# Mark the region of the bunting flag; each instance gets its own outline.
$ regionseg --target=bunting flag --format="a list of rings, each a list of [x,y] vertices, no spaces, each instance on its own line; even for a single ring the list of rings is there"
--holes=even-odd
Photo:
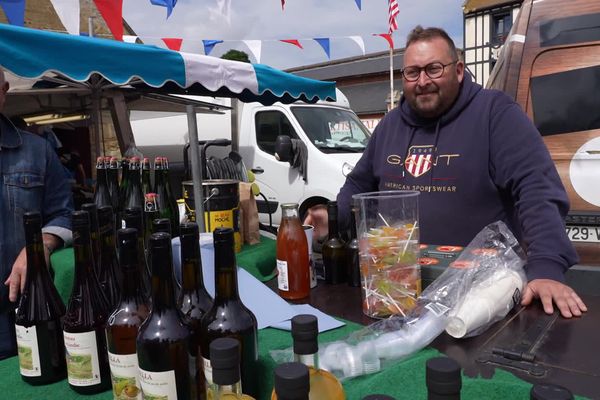
[[[355,0],[356,3],[359,10],[361,10],[361,0]]]
[[[230,17],[231,11],[231,0],[215,0],[217,1],[217,5],[218,11],[224,18],[227,22],[228,25],[231,25]]]
[[[286,0],[281,0],[282,11],[284,11],[285,1]]]
[[[151,4],[153,5],[165,7],[167,8],[167,19],[169,18],[177,2],[177,0],[150,0]]]
[[[365,54],[365,47],[363,38],[360,36],[350,36],[349,38],[355,42],[360,48],[364,57]]]
[[[69,34],[79,35],[80,31],[80,0],[50,0],[61,22]]]
[[[303,49],[303,47],[300,43],[299,40],[295,39],[284,39],[279,41],[294,45],[300,48],[301,49]]]
[[[123,41],[127,43],[137,43],[139,36],[129,35],[123,35]]]
[[[180,51],[183,39],[181,38],[162,38],[162,40],[166,45],[169,49],[176,51]]]
[[[326,54],[329,60],[330,58],[330,39],[328,38],[315,38],[312,40],[314,40],[322,47]]]
[[[389,4],[388,12],[389,34],[393,33],[398,28],[396,20],[396,17],[399,13],[399,8],[397,0],[388,0]]]
[[[93,0],[95,4],[105,21],[109,29],[115,38],[117,40],[122,41],[123,37],[122,7],[123,0]]]
[[[392,49],[394,48],[394,44],[392,36],[390,33],[387,33],[383,34],[373,34],[373,36],[379,36],[383,38],[388,42],[390,49]]]
[[[214,46],[220,43],[223,43],[223,40],[202,40],[204,47],[205,55],[209,55],[212,50],[213,50]]]
[[[6,15],[9,24],[24,27],[25,4],[25,0],[0,0],[0,5]]]
[[[256,61],[256,63],[260,63],[261,53],[262,42],[259,40],[243,40],[244,44],[248,47],[251,53],[254,57]]]

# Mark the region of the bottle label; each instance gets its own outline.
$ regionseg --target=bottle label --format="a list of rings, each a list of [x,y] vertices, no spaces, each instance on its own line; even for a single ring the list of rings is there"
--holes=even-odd
[[[139,380],[137,354],[128,354],[124,355],[108,352],[109,363],[110,367],[113,392],[116,399],[120,399],[124,398],[142,400],[142,395],[141,388]]]
[[[36,326],[27,327],[15,325],[18,350],[18,356],[21,376],[34,377],[41,376],[42,372],[40,362]]]
[[[139,367],[139,375],[143,398],[146,399],[177,400],[177,395],[175,375],[175,371],[171,370],[162,372],[153,372],[144,370]]]
[[[278,289],[284,291],[289,291],[288,265],[288,262],[277,259],[278,281]]]
[[[101,381],[96,335],[95,331],[80,333],[71,333],[63,331],[65,345],[67,369],[68,373],[68,382],[75,386],[92,386],[100,383]]]

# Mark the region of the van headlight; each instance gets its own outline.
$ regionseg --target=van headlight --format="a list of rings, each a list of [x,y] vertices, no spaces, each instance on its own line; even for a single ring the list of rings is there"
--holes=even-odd
[[[346,162],[344,162],[342,168],[342,173],[344,177],[347,177],[349,173],[353,170],[354,166]]]

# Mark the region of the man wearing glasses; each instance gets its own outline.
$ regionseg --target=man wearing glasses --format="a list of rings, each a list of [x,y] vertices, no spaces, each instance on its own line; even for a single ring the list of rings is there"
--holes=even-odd
[[[348,177],[337,198],[341,224],[348,225],[352,194],[383,190],[417,190],[421,193],[419,201],[421,242],[430,244],[467,245],[481,229],[494,221],[504,220],[526,249],[528,258],[526,270],[529,281],[521,303],[528,306],[534,297],[540,299],[547,313],[553,313],[553,302],[564,317],[580,316],[587,308],[574,291],[563,283],[566,270],[577,262],[577,255],[565,232],[564,218],[569,208],[568,198],[552,161],[539,133],[519,106],[503,93],[485,89],[472,81],[457,53],[454,43],[442,29],[417,27],[408,35],[402,72],[404,95],[398,107],[387,114],[378,125],[362,157]]]

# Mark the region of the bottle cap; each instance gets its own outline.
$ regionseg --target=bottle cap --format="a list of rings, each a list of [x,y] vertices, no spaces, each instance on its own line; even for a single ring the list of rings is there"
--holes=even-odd
[[[162,232],[169,233],[170,235],[171,230],[171,226],[170,221],[168,218],[161,218],[153,220],[152,225],[152,232],[156,233],[158,232]]]
[[[567,389],[563,387],[558,385],[548,384],[535,384],[532,388],[530,392],[530,400],[570,400],[574,399],[572,393]]]
[[[81,206],[81,210],[83,211],[87,211],[89,214],[90,227],[94,230],[97,230],[98,222],[97,206],[93,203],[86,203]]]
[[[452,394],[459,393],[462,386],[461,369],[460,365],[453,359],[446,357],[436,357],[429,359],[426,363],[426,382],[428,390],[431,392],[439,394]]]
[[[220,385],[230,385],[234,384],[240,380],[240,346],[238,340],[231,338],[219,338],[214,340],[210,344],[210,360],[212,368],[212,374],[213,382]]]
[[[310,384],[309,371],[307,366],[298,362],[290,362],[278,365],[274,371],[274,382],[275,392],[279,399],[299,400],[308,399]]]
[[[136,216],[141,215],[142,211],[142,208],[138,206],[134,206],[136,207],[129,207],[124,210],[124,214],[122,214],[126,217],[132,216]]]
[[[86,211],[75,211],[73,212],[72,213],[72,221],[73,229],[75,229],[80,228],[89,229],[90,224],[90,220],[89,213]]]
[[[100,224],[101,225],[105,224],[109,222],[114,218],[113,211],[112,207],[107,205],[101,207],[97,209],[99,225]]]
[[[213,240],[215,244],[218,243],[225,243],[225,244],[229,243],[233,246],[233,238],[234,230],[231,228],[219,227],[214,230],[213,235]]]
[[[171,248],[171,237],[169,233],[163,232],[156,232],[158,233],[153,233],[150,238],[149,243],[151,249],[166,248]]]
[[[294,353],[302,355],[314,354],[318,352],[318,343],[317,339],[318,333],[318,320],[314,315],[306,314],[301,314],[293,317],[291,321],[291,327],[293,342]]]
[[[328,213],[330,211],[336,211],[337,213],[337,201],[329,201],[327,204]]]
[[[189,235],[190,236],[196,236],[199,234],[199,230],[198,225],[194,222],[188,222],[180,225],[180,235],[181,237]]]
[[[26,238],[36,234],[40,232],[42,220],[40,212],[25,212],[23,216],[23,221],[25,232]]]

